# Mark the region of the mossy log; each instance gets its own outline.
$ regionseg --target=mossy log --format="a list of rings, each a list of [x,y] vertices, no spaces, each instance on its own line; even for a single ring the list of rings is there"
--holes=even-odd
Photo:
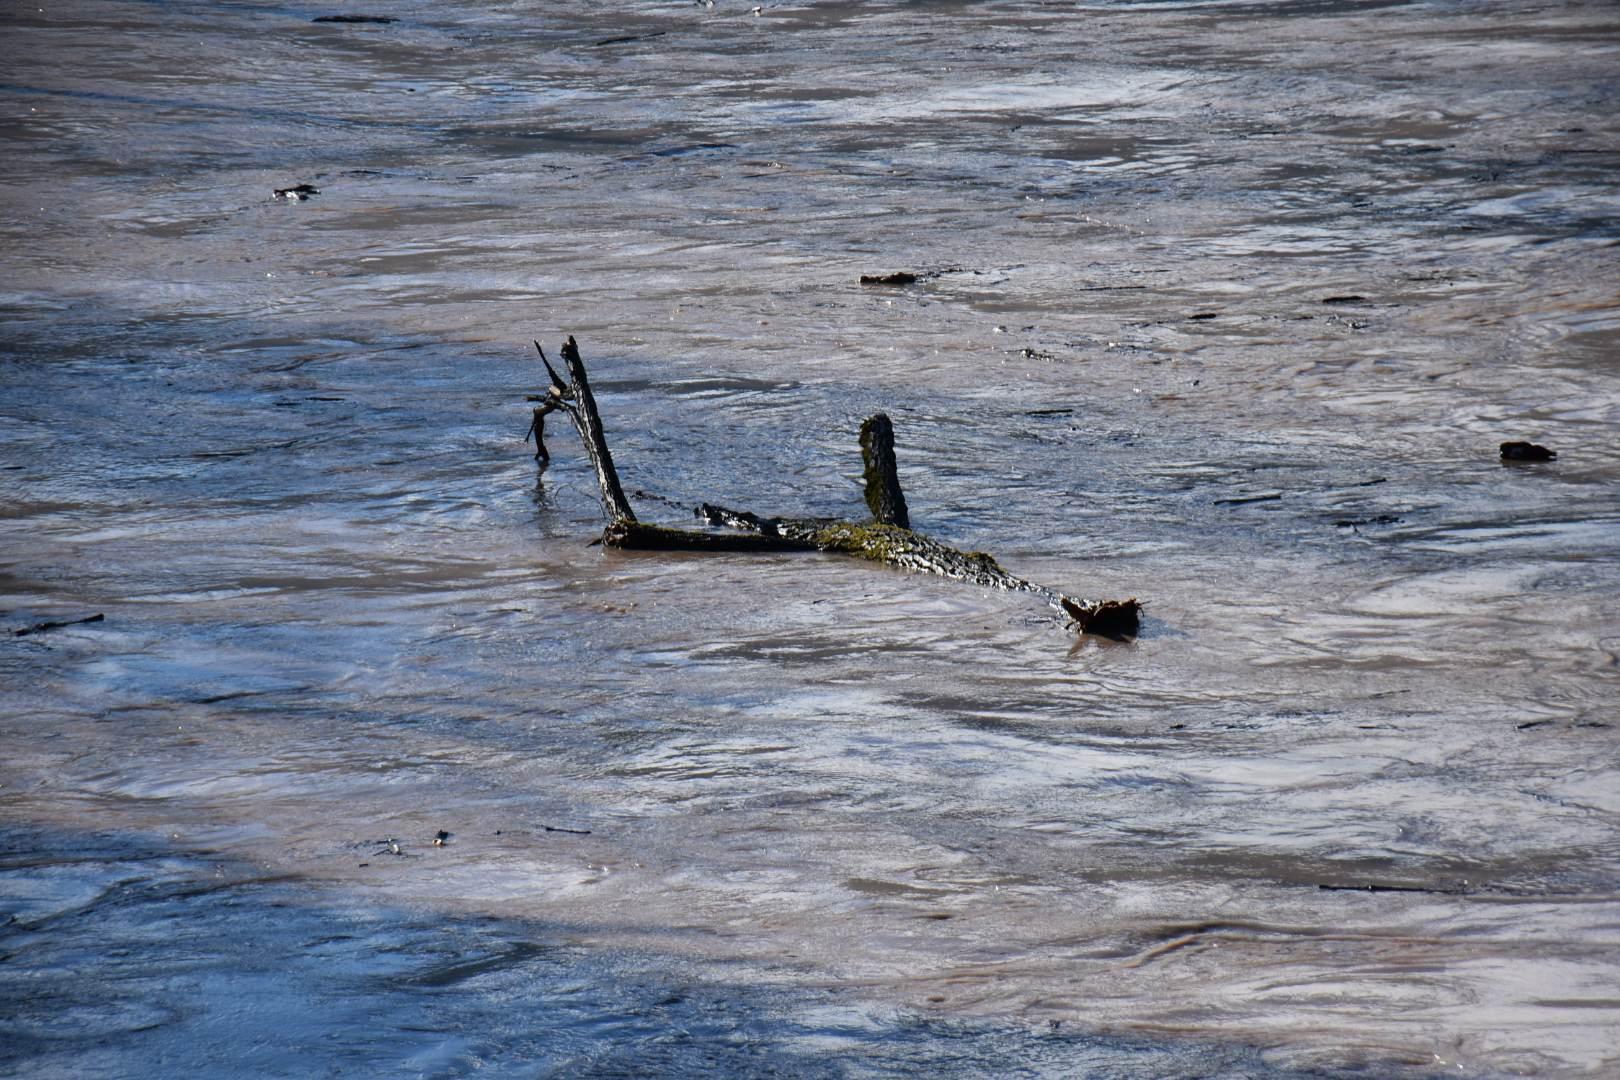
[[[1070,628],[1118,639],[1133,637],[1138,631],[1141,606],[1136,599],[1096,601],[1072,597],[1014,576],[983,552],[963,552],[912,530],[895,462],[892,422],[880,413],[863,423],[860,439],[865,467],[865,497],[874,520],[862,523],[834,519],[767,517],[706,503],[696,508],[696,516],[708,525],[727,527],[731,532],[699,531],[639,522],[621,486],[577,345],[571,335],[560,350],[569,378],[565,383],[535,342],[552,383],[535,411],[530,431],[537,443],[536,458],[543,463],[550,459],[543,443],[543,418],[553,411],[564,410],[573,422],[595,470],[607,525],[601,539],[606,546],[635,550],[741,552],[778,551],[816,551],[854,556],[912,571],[935,574],[987,587],[1035,594],[1068,619]]]

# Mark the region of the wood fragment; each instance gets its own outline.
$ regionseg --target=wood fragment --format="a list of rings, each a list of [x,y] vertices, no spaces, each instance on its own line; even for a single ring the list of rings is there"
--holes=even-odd
[[[1356,529],[1362,526],[1373,525],[1384,525],[1401,523],[1403,519],[1399,515],[1389,514],[1382,514],[1365,518],[1355,519],[1339,519],[1332,522],[1335,527]]]
[[[1523,461],[1546,461],[1556,459],[1556,452],[1545,447],[1526,441],[1508,441],[1500,444],[1499,451],[1502,460]]]
[[[1347,891],[1371,893],[1401,893],[1443,895],[1464,895],[1465,891],[1461,889],[1372,883],[1347,885],[1319,883],[1316,888],[1321,891]]]
[[[593,43],[593,47],[602,47],[621,44],[626,44],[665,36],[668,31],[657,31],[644,34],[617,36],[599,40]]]
[[[41,633],[72,626],[102,622],[106,618],[102,612],[82,618],[67,620],[40,622],[27,627],[17,629],[13,631],[14,636],[26,636]]]

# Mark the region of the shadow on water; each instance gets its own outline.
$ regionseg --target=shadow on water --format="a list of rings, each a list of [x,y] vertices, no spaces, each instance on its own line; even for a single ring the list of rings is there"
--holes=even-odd
[[[915,1075],[1288,1077],[1301,1074],[1266,1067],[1256,1049],[1096,1036],[1048,1021],[1025,1026],[933,1018],[922,1012],[862,1003],[843,993],[728,980],[725,965],[701,967],[676,957],[590,948],[571,943],[578,928],[533,921],[376,906],[233,863],[153,845],[139,836],[24,830],[8,831],[0,860],[0,1066],[16,1077],[141,1075],[160,1060],[168,1075],[318,1076],[337,1072],[397,1076],[707,1077],[712,1076],[874,1077]]]

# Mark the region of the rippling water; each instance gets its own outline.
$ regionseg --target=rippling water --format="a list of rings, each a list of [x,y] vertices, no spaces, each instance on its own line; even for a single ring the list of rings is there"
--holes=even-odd
[[[8,637],[0,651],[4,729],[0,1061],[21,1075],[502,1075],[1605,1075],[1620,1066],[1616,703],[1620,698],[1619,21],[1603,3],[855,3],[375,4],[360,8],[107,0],[4,11],[0,292],[0,607],[10,631],[102,613],[104,620]],[[527,342],[579,338],[626,484],[643,516],[680,524],[705,499],[772,513],[857,515],[860,418],[889,412],[915,527],[1073,594],[1143,597],[1150,618],[1134,644],[1071,638],[1028,599],[817,556],[680,556],[603,551],[593,475],[561,424],[540,472],[521,439],[541,373]],[[1547,464],[1499,462],[1509,438],[1555,447]],[[857,283],[899,269],[921,275],[906,288]],[[304,202],[269,197],[299,182],[320,190]]]

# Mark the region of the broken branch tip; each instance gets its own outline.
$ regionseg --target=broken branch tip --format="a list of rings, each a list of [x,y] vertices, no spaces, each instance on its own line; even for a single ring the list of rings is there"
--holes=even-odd
[[[1101,601],[1084,605],[1063,597],[1061,602],[1064,609],[1071,617],[1071,626],[1081,632],[1123,641],[1135,638],[1139,634],[1142,605],[1136,598],[1119,601]]]

